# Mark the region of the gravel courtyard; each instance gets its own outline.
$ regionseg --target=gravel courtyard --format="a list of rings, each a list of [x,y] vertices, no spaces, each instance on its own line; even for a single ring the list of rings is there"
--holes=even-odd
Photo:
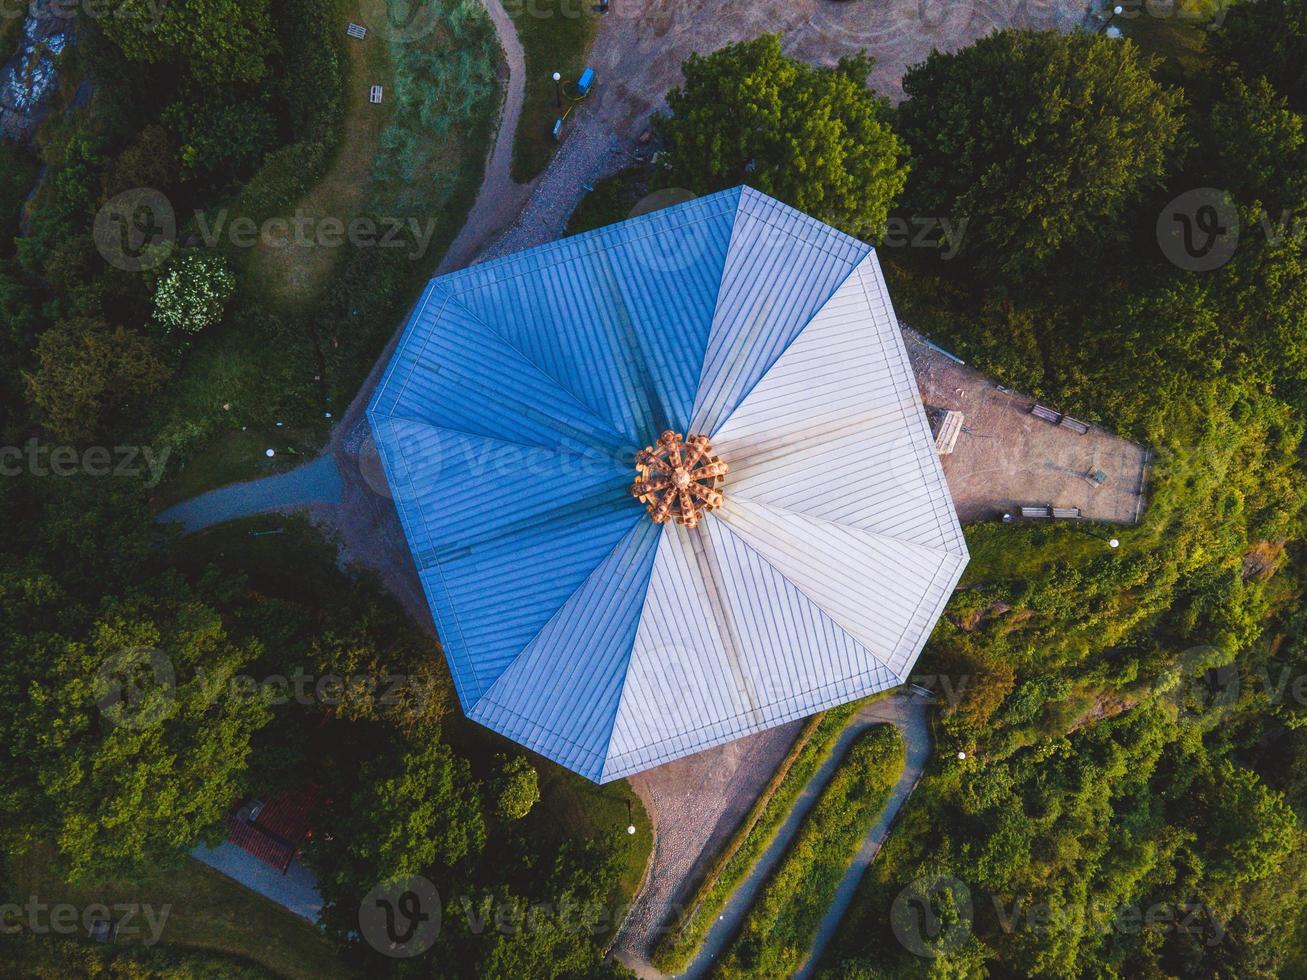
[[[942,457],[943,467],[958,514],[964,523],[1000,517],[1005,512],[1018,513],[1021,506],[1078,507],[1084,518],[1122,524],[1135,523],[1141,510],[1147,454],[1144,448],[1094,426],[1083,435],[1030,414],[1035,400],[1019,392],[1002,390],[988,377],[932,349],[913,331],[904,329],[905,341],[925,404],[964,413],[964,428],[953,453]],[[1086,477],[1098,471],[1106,478],[1099,486]]]

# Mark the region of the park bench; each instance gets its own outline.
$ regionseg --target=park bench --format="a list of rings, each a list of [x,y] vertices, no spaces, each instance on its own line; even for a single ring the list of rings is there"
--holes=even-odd
[[[362,25],[351,22],[347,28],[347,35],[352,38],[362,40],[366,37],[367,29]]]
[[[1060,508],[1054,507],[1052,510],[1052,515],[1054,519],[1078,519],[1082,516],[1079,508],[1072,507],[1066,508]]]
[[[1039,418],[1057,425],[1062,417],[1059,412],[1036,403],[1031,410],[1031,414]]]
[[[372,85],[370,92],[370,102],[373,104],[381,104],[383,97],[383,87],[379,85]]]
[[[1048,519],[1051,515],[1051,508],[1044,506],[1021,506],[1021,518],[1032,519]]]
[[[1064,415],[1059,424],[1064,427],[1083,435],[1089,433],[1089,426],[1082,422],[1069,416]]]

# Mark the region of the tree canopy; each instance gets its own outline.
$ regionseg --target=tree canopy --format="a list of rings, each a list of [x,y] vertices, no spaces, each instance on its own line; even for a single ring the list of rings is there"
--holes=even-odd
[[[956,245],[960,259],[1011,284],[1040,271],[1061,254],[1110,237],[1125,208],[1159,183],[1176,160],[1182,129],[1183,94],[1152,79],[1155,63],[1132,43],[1089,34],[1008,30],[992,34],[954,53],[935,52],[903,77],[907,99],[898,113],[899,127],[910,148],[913,169],[904,206],[913,214],[947,218],[964,232]]]
[[[665,142],[667,169],[660,179],[668,186],[682,186],[701,195],[745,183],[855,236],[877,241],[883,231],[888,214],[906,179],[903,147],[890,125],[888,103],[866,90],[872,62],[864,56],[843,58],[834,69],[817,68],[783,55],[779,36],[764,35],[753,41],[729,46],[707,56],[692,55],[683,67],[685,83],[667,96],[671,115],[660,119],[657,127]]]

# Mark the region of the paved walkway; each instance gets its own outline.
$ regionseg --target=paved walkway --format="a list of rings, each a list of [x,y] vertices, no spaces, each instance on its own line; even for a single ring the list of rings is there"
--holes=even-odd
[[[209,527],[257,514],[309,507],[316,505],[339,505],[342,500],[342,481],[335,459],[331,454],[325,454],[312,462],[283,474],[219,488],[168,509],[158,515],[157,520],[166,523],[176,522],[182,525],[184,533],[191,534]]]
[[[693,979],[707,976],[716,960],[738,932],[747,913],[778,866],[816,800],[844,760],[853,741],[870,726],[883,723],[895,724],[902,734],[908,749],[905,769],[877,823],[868,829],[867,837],[839,887],[834,904],[821,925],[811,961],[819,959],[892,822],[920,778],[932,750],[927,717],[928,699],[908,692],[875,701],[856,713],[843,731],[829,759],[816,772],[799,797],[771,845],[763,852],[754,868],[726,904],[692,964],[682,976]],[[637,953],[619,939],[619,958],[642,977],[652,978],[663,976],[647,962],[647,948]],[[653,935],[645,935],[646,942],[652,942]]]
[[[213,849],[201,844],[191,852],[191,856],[277,904],[316,924],[323,905],[314,875],[297,859],[293,862],[285,875],[227,840]]]
[[[532,185],[517,184],[510,176],[514,142],[524,101],[526,68],[524,52],[511,20],[500,0],[482,0],[498,35],[508,71],[506,90],[496,138],[487,158],[485,174],[475,202],[463,226],[437,268],[437,275],[461,269],[474,260],[491,240],[516,218],[531,195]]]

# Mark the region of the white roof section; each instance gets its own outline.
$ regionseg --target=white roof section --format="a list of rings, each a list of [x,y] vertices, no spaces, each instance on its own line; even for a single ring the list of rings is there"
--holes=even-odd
[[[723,505],[694,530],[669,525],[663,530],[601,779],[610,780],[903,683],[967,564],[968,554],[878,262],[872,253],[861,262],[713,435],[714,450],[731,466]]]

